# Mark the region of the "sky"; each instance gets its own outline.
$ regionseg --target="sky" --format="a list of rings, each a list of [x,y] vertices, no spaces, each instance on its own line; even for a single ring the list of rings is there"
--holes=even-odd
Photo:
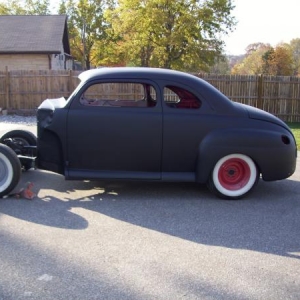
[[[300,38],[300,0],[233,0],[235,7],[232,13],[238,22],[234,31],[224,38],[226,45],[225,49],[227,54],[234,55],[244,54],[246,47],[250,44],[259,42],[268,43],[274,46],[282,42],[286,42],[288,43],[293,39]]]

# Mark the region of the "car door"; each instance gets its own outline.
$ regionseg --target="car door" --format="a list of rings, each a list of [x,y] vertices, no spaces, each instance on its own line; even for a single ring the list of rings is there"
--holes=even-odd
[[[194,178],[199,145],[203,137],[204,133],[205,116],[200,114],[203,104],[201,100],[187,87],[178,83],[166,81],[163,90],[163,102],[164,120],[163,129],[164,133],[162,161],[162,166],[163,178],[172,178],[177,172],[177,176],[191,180]]]
[[[67,124],[67,168],[68,176],[72,178],[101,178],[146,179],[160,179],[161,173],[162,127],[162,114],[161,103],[157,101],[159,90],[154,82],[146,81],[141,82],[121,80],[114,80],[113,82],[105,81],[95,81],[86,85],[74,96],[68,113]]]

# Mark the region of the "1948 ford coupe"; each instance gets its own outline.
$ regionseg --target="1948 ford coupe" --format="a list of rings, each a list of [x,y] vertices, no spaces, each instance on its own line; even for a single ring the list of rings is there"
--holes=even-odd
[[[194,182],[206,183],[212,192],[223,199],[240,199],[253,189],[260,177],[266,181],[280,180],[291,176],[295,170],[297,151],[295,139],[287,125],[276,117],[259,109],[233,102],[211,85],[195,76],[176,71],[151,68],[104,68],[82,72],[79,76],[81,82],[69,98],[47,99],[37,109],[37,138],[28,131],[13,130],[0,138],[0,197],[8,194],[14,189],[20,178],[22,169],[34,167],[62,174],[69,180],[76,179],[92,180],[109,179]]]

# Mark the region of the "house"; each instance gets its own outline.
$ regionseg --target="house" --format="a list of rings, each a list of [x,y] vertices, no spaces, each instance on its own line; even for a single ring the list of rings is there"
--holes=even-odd
[[[64,70],[73,68],[73,61],[70,52],[67,23],[67,16],[63,15],[0,15],[0,71],[5,69],[12,70]]]

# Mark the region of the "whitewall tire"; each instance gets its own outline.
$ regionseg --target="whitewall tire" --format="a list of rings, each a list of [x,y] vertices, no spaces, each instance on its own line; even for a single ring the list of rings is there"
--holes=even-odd
[[[19,159],[13,150],[8,147],[8,146],[1,144],[0,145],[0,198],[6,195],[14,189],[18,183],[20,179],[21,173],[21,165]]]
[[[216,194],[220,197],[226,199],[239,199],[241,198],[251,191],[258,181],[259,173],[255,164],[251,158],[245,155],[241,154],[232,154],[222,157],[216,164],[213,170],[208,183],[209,188]]]

